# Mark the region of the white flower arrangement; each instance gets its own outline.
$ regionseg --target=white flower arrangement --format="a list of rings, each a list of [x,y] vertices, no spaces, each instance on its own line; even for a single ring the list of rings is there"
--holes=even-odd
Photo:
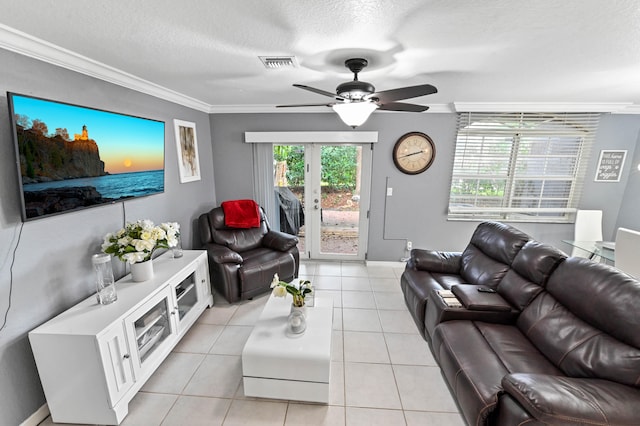
[[[155,227],[151,220],[139,220],[132,223],[127,223],[125,227],[119,230],[115,233],[108,233],[104,238],[102,249],[103,253],[111,254],[117,257],[122,261],[130,263],[130,264],[144,262],[151,259],[155,249],[175,247],[178,243],[180,225],[176,222],[167,222]]]
[[[313,291],[313,288],[310,281],[306,280],[299,280],[298,285],[291,284],[280,280],[278,274],[275,273],[271,285],[275,297],[285,297],[288,293],[292,295],[293,299],[293,306],[300,307],[304,306],[304,302],[305,296]]]

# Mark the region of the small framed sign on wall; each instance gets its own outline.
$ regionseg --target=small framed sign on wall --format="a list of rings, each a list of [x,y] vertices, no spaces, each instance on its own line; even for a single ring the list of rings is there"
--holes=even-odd
[[[619,182],[621,178],[621,174],[623,169],[627,151],[625,150],[601,150],[596,172],[595,179],[596,182]]]

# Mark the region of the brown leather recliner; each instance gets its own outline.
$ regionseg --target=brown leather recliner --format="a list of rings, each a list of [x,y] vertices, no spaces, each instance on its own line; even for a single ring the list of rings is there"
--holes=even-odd
[[[298,240],[295,236],[271,230],[264,211],[260,209],[261,220],[258,228],[232,228],[226,226],[224,212],[221,207],[217,207],[199,217],[199,231],[203,248],[207,250],[210,276],[213,289],[219,293],[230,303],[252,298],[269,290],[274,274],[278,273],[280,279],[287,282],[297,277],[299,268],[299,252],[297,248]]]

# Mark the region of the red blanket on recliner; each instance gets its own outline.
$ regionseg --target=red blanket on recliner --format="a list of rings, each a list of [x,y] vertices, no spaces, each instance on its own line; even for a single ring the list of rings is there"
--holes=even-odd
[[[258,204],[252,200],[233,200],[220,203],[225,215],[225,225],[229,227],[238,228],[252,228],[260,226],[260,213]]]

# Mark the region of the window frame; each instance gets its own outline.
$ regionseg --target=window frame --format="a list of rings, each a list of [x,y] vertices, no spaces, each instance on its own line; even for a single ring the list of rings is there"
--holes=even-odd
[[[458,116],[458,123],[447,214],[449,220],[496,220],[518,222],[572,223],[581,197],[585,176],[600,118],[600,113],[461,112]]]

